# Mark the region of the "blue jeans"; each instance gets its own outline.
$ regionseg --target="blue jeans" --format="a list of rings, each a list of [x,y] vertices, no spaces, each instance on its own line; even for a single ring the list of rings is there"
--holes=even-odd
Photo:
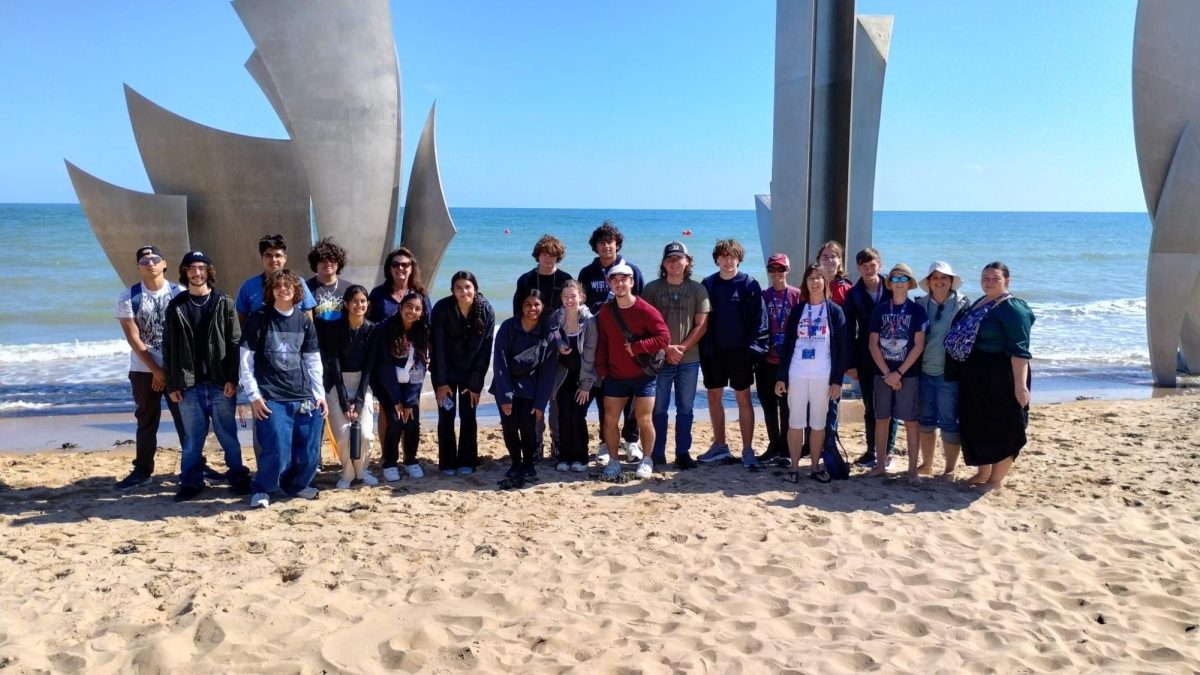
[[[942,440],[944,444],[960,444],[961,440],[959,431],[958,408],[958,382],[946,382],[943,376],[935,376],[922,373],[920,379],[918,428],[922,432],[932,432],[936,429],[942,430]]]
[[[272,414],[265,420],[255,420],[255,426],[261,448],[258,460],[258,469],[253,482],[253,492],[269,494],[281,490],[291,497],[309,485],[318,471],[321,436],[325,419],[316,408],[306,412],[300,412],[301,406],[312,401],[279,401],[263,400]]]
[[[183,391],[183,397],[178,405],[183,432],[181,469],[179,480],[181,486],[204,487],[203,471],[205,466],[203,450],[210,423],[223,450],[229,478],[233,479],[249,473],[243,462],[241,448],[238,440],[235,415],[236,407],[236,397],[225,397],[222,385],[205,383],[196,385]]]
[[[655,442],[652,451],[652,462],[666,464],[665,450],[668,415],[672,388],[674,388],[676,416],[675,421],[675,437],[676,457],[689,454],[692,442],[693,408],[698,384],[700,369],[700,362],[666,364],[658,374],[655,402],[652,414],[652,420],[655,431]]]

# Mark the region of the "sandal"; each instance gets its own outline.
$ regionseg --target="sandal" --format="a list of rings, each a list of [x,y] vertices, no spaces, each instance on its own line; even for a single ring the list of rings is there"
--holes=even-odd
[[[784,481],[795,484],[799,483],[799,471],[788,471],[784,476]]]
[[[828,483],[832,481],[832,477],[827,470],[822,470],[810,473],[809,478],[812,480],[822,483]]]

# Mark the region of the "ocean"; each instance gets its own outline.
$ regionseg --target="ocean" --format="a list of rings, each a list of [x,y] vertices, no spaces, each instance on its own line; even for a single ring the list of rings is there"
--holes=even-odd
[[[1146,213],[877,212],[874,219],[875,243],[886,263],[907,262],[921,277],[933,260],[947,260],[964,279],[963,292],[977,298],[979,270],[994,259],[1006,262],[1012,270],[1012,292],[1030,303],[1037,317],[1032,339],[1034,390],[1057,389],[1061,396],[1114,385],[1151,387],[1145,323],[1145,271],[1151,224]],[[0,322],[0,416],[35,415],[132,410],[127,378],[128,349],[114,316],[116,298],[123,288],[77,204],[0,204],[0,295],[12,301]],[[748,249],[743,269],[767,283],[753,210],[737,211],[462,208],[451,210],[458,229],[435,280],[425,280],[435,300],[449,294],[449,277],[460,268],[473,271],[500,318],[509,316],[516,277],[536,264],[530,254],[535,241],[546,232],[564,240],[568,251],[562,267],[574,275],[594,257],[586,245],[591,230],[610,218],[626,235],[622,254],[653,279],[663,245],[674,239],[685,241],[695,258],[697,279],[714,271],[710,250],[718,238],[737,237]],[[302,246],[292,252],[291,264],[309,275]],[[239,280],[223,284],[223,290],[235,294]]]

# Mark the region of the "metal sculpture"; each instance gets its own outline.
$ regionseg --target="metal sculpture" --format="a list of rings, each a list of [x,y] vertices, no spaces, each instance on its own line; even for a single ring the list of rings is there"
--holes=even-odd
[[[1200,190],[1200,65],[1200,44],[1194,37],[1200,29],[1200,3],[1185,3],[1166,0],[1142,0],[1138,3],[1133,52],[1133,110],[1136,148],[1142,184],[1153,226],[1147,274],[1147,336],[1153,377],[1156,386],[1173,387],[1177,382],[1178,356],[1181,350],[1184,369],[1200,367]]]
[[[435,130],[436,102],[431,108],[418,144],[411,172],[403,222],[402,244],[410,249],[420,264],[423,272],[431,280],[435,277],[445,250],[456,231],[447,206],[442,187],[436,149]]]
[[[837,240],[847,246],[848,254],[870,244],[877,143],[884,76],[893,23],[892,17],[854,17],[854,3],[843,0],[777,0],[773,153],[770,195],[756,195],[756,208],[763,256],[782,251],[794,260],[809,260],[824,241]]]

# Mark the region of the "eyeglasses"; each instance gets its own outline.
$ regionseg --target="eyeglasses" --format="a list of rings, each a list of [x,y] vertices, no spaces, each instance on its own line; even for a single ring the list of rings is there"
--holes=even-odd
[[[906,283],[910,281],[910,277],[906,275],[893,275],[888,278],[893,283]]]
[[[164,259],[157,255],[146,255],[139,258],[138,263],[139,266],[151,266],[159,264]]]
[[[410,262],[392,261],[389,266],[393,269],[408,269],[412,267],[412,263]]]

